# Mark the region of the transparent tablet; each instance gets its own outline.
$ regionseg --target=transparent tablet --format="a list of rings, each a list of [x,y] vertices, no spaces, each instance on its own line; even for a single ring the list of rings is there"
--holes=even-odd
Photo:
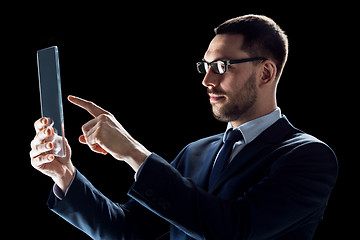
[[[64,157],[66,156],[65,148],[64,121],[62,99],[61,87],[60,74],[59,61],[58,50],[57,46],[47,48],[37,51],[38,78],[39,78],[40,97],[42,117],[46,117],[52,119],[52,125],[55,130],[57,134],[55,141],[55,148],[52,152],[55,156]]]

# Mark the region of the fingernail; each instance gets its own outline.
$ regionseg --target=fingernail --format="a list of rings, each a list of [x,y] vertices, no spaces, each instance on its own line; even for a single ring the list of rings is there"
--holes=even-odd
[[[49,143],[47,143],[45,147],[48,149],[52,149],[53,145],[50,141]]]
[[[47,156],[48,160],[52,161],[56,158],[51,154],[50,154]]]
[[[41,123],[43,124],[47,124],[47,117],[46,119],[45,117],[41,119]]]

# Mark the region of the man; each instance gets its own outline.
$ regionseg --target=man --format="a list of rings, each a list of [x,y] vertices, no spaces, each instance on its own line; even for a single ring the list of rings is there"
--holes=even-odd
[[[34,167],[54,180],[55,184],[48,203],[49,207],[63,218],[95,239],[258,239],[311,239],[318,223],[321,219],[337,177],[337,161],[334,153],[325,143],[293,127],[277,106],[276,89],[287,58],[288,45],[286,35],[274,21],[264,16],[246,15],[226,21],[218,27],[202,61],[197,64],[198,71],[205,74],[203,85],[207,88],[214,116],[221,121],[228,122],[226,132],[190,143],[182,150],[171,164],[148,150],[131,136],[111,114],[93,103],[70,95],[69,101],[88,111],[94,118],[82,126],[83,135],[78,138],[80,142],[89,146],[94,152],[112,155],[115,159],[127,162],[136,171],[135,182],[127,194],[133,199],[122,205],[114,203],[99,192],[72,164],[70,146],[66,144],[66,158],[55,157],[52,150],[56,148],[56,135],[48,118],[42,118],[35,122],[36,135],[31,144],[31,162]]]

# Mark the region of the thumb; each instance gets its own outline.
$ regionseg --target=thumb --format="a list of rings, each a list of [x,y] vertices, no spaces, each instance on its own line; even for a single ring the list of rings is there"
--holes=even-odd
[[[78,139],[80,143],[85,144],[87,144],[87,142],[84,135],[80,135]]]
[[[89,142],[87,142],[85,137],[84,135],[80,135],[78,139],[80,143],[84,144],[88,144],[91,149],[93,151],[101,154],[106,155],[108,152],[102,148],[99,144],[91,145],[87,143]]]

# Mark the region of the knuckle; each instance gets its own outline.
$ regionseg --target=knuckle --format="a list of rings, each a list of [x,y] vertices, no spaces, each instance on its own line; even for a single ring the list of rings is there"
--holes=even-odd
[[[99,121],[98,123],[98,127],[97,131],[101,130],[103,128],[107,125],[106,121]]]
[[[36,158],[39,154],[39,153],[36,149],[32,149],[29,153],[30,157],[32,160]]]
[[[41,143],[41,141],[38,137],[37,135],[30,143],[30,147],[33,149],[35,149],[37,145]]]
[[[107,114],[101,114],[98,116],[99,120],[104,121],[108,120],[109,118]]]
[[[29,153],[29,155],[31,159],[32,161],[33,159],[33,154],[34,156],[33,151],[32,149]]]
[[[88,103],[88,105],[93,106],[95,106],[95,103],[91,101],[87,100],[84,101]]]
[[[41,145],[39,144],[37,145],[35,145],[34,150],[35,151],[39,152],[41,149]]]
[[[94,142],[97,144],[102,144],[103,142],[103,135],[102,137],[103,132],[102,128],[98,128],[94,133]]]
[[[37,120],[34,122],[34,128],[37,129],[43,125],[42,123],[42,119],[44,118],[41,118]]]
[[[102,139],[103,129],[104,128],[98,128],[95,133],[95,136],[97,140],[100,140],[101,137]]]
[[[85,124],[84,125],[83,124],[81,128],[83,132],[86,132],[86,124]]]
[[[35,168],[37,168],[39,166],[40,160],[41,162],[39,155],[38,157],[32,158],[31,163],[31,165]]]
[[[31,166],[35,168],[36,168],[36,165],[34,164],[34,160],[31,161]]]
[[[30,146],[32,149],[36,146],[35,142],[35,139],[34,139],[30,142]]]

